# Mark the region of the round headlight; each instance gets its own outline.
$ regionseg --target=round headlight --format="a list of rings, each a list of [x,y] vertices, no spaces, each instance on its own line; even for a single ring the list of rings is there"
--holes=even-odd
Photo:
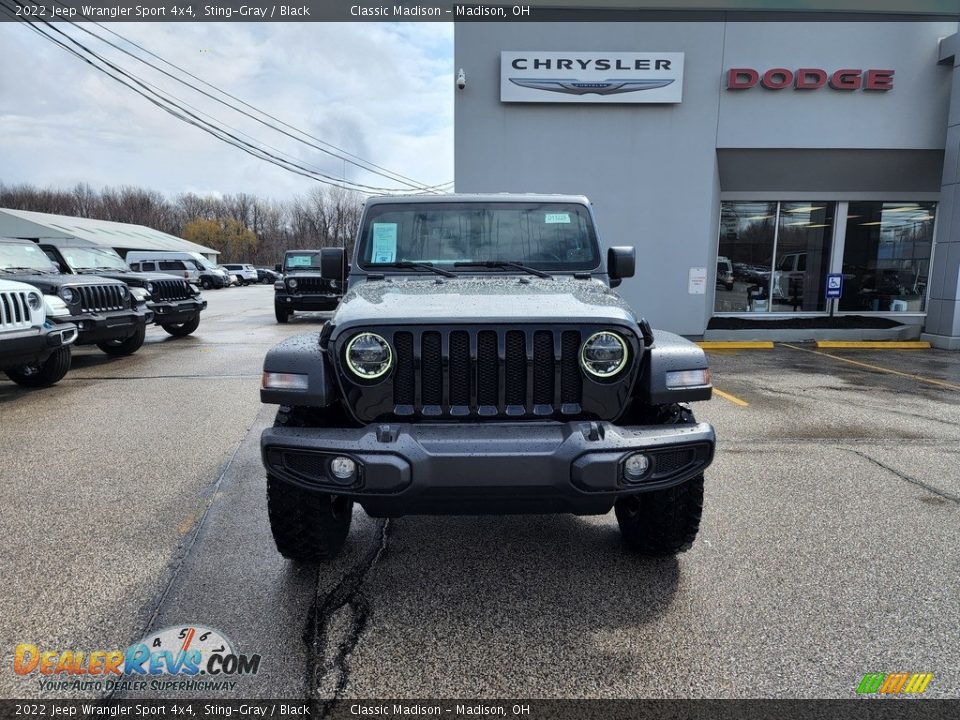
[[[363,379],[375,379],[384,375],[391,368],[393,357],[391,347],[384,338],[374,333],[364,332],[353,337],[347,345],[345,352],[347,365],[354,374]]]
[[[154,291],[154,287],[152,283],[148,281],[145,285],[145,288],[147,292],[152,294]]]
[[[75,295],[72,289],[68,287],[62,287],[59,292],[60,297],[68,304],[74,302]]]
[[[296,289],[296,288],[298,284],[296,279],[295,278],[291,278],[287,280],[287,282],[288,286],[292,289]]]
[[[38,294],[31,293],[27,295],[27,300],[29,307],[33,310],[39,310],[41,306],[42,302],[41,296]]]
[[[119,290],[121,298],[125,299],[127,297],[128,293],[128,289],[126,285],[119,285]]]
[[[627,364],[628,353],[626,341],[617,334],[610,331],[603,331],[592,334],[583,345],[581,351],[581,364],[585,371],[596,377],[603,378],[609,378],[620,372]]]

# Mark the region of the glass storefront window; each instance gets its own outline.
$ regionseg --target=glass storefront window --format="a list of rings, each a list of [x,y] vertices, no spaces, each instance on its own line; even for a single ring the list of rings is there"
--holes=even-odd
[[[840,311],[859,312],[920,312],[924,310],[934,227],[935,202],[850,202],[848,211],[843,259],[844,288],[838,307]]]
[[[835,203],[821,202],[738,202],[722,202],[716,290],[715,311],[719,313],[825,311],[823,288],[829,267]]]
[[[803,311],[814,312],[826,310],[824,287],[830,262],[831,237],[833,233],[834,203],[782,202],[780,207],[773,278],[771,310],[781,312]]]

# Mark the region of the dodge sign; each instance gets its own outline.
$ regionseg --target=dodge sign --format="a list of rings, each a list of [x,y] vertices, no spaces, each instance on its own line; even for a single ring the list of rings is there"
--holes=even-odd
[[[565,52],[514,51],[501,53],[501,102],[572,103],[681,103],[684,53],[588,52],[569,51]]]

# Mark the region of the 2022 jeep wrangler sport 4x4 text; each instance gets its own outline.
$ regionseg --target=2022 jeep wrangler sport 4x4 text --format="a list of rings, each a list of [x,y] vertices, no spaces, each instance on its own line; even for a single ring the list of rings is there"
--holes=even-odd
[[[261,435],[270,521],[279,552],[301,562],[331,559],[339,550],[348,534],[354,501],[375,518],[415,514],[547,513],[604,514],[614,507],[623,538],[630,548],[650,555],[674,554],[689,548],[699,528],[705,470],[714,458],[714,428],[695,421],[685,402],[710,399],[712,388],[706,357],[698,346],[672,333],[654,331],[611,289],[634,273],[634,248],[614,247],[602,256],[589,201],[581,196],[529,195],[449,195],[374,198],[366,202],[349,275],[349,289],[332,319],[318,332],[294,336],[270,350],[264,361],[262,402],[281,405],[274,426]]]

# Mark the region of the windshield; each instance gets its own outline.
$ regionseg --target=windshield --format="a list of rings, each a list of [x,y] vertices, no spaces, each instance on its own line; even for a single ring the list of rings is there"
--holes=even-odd
[[[57,269],[39,247],[31,243],[27,243],[22,245],[16,244],[0,243],[0,269],[26,269],[39,270],[47,272],[57,272]]]
[[[307,251],[298,253],[290,253],[285,256],[284,266],[287,270],[296,269],[314,269],[319,270],[321,266],[321,255],[317,252],[310,252]]]
[[[113,250],[98,248],[74,247],[60,247],[59,251],[69,267],[75,270],[94,269],[106,269],[128,270],[127,265],[119,255]]]
[[[600,263],[596,236],[587,208],[583,205],[564,203],[517,202],[501,203],[450,202],[422,204],[386,204],[372,206],[366,216],[359,240],[359,265],[369,268],[407,262],[418,262],[453,268],[459,263],[515,262],[544,270],[571,271],[596,269]],[[484,268],[460,266],[457,270],[475,272]],[[497,267],[487,267],[486,271],[498,271]],[[500,272],[510,269],[499,267]]]

